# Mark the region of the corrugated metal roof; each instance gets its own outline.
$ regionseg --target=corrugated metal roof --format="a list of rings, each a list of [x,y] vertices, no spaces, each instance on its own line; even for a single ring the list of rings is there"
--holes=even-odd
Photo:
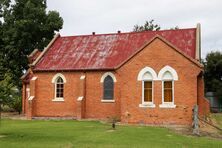
[[[146,43],[154,37],[158,35],[164,38],[187,55],[195,59],[196,33],[196,28],[192,28],[190,29],[167,30],[159,31],[135,32],[127,33],[105,34],[92,35],[72,36],[66,36],[57,38],[55,41],[43,56],[38,62],[34,68],[34,70],[78,70],[109,69],[113,69],[117,66],[122,63],[139,50]]]

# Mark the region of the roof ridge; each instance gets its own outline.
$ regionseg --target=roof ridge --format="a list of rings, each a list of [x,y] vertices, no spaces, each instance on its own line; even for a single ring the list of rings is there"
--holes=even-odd
[[[119,32],[112,33],[108,33],[94,34],[89,34],[83,35],[85,34],[81,35],[74,35],[60,36],[61,38],[76,37],[80,37],[95,36],[110,35],[115,35],[130,34],[138,34],[143,33],[158,32],[173,31],[179,31],[186,30],[197,29],[195,28],[184,28],[180,29],[168,29],[153,31],[147,31],[133,32],[135,31],[129,32],[125,32],[117,33]]]

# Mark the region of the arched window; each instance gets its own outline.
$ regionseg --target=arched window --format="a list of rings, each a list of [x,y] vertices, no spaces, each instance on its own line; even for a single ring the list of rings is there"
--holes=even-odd
[[[178,76],[176,70],[175,71],[172,67],[168,66],[165,66],[165,67],[161,69],[158,75],[158,77],[161,81],[162,79],[162,105],[161,103],[160,107],[167,108],[174,108],[177,106],[174,103],[174,85],[175,81],[179,80],[178,79]]]
[[[153,88],[154,80],[158,79],[157,78],[156,72],[151,68],[150,67],[146,67],[140,71],[138,75],[138,81],[142,81],[142,104],[138,105],[141,107],[155,107],[153,96]]]
[[[115,75],[111,72],[107,72],[103,74],[100,80],[101,83],[103,83],[103,94],[101,102],[115,102],[114,97],[114,83],[117,82]]]
[[[52,79],[52,83],[54,84],[54,97],[53,101],[64,101],[64,85],[66,82],[66,80],[64,76],[60,73],[56,74]]]
[[[113,78],[109,75],[105,77],[103,84],[103,100],[113,100],[114,90],[114,83]]]
[[[55,88],[56,91],[56,98],[63,98],[64,94],[64,83],[62,78],[60,77],[58,77],[55,84],[56,86],[55,85],[56,89]]]

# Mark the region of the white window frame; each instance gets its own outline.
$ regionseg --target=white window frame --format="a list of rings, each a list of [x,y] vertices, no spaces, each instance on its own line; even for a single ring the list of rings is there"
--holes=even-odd
[[[142,93],[141,104],[139,104],[139,107],[146,108],[155,108],[154,99],[154,81],[157,80],[157,75],[155,71],[150,67],[148,67],[146,66],[145,68],[141,69],[137,77],[138,82],[139,81],[142,81]],[[144,82],[146,81],[152,81],[152,102],[145,102],[144,99]],[[149,73],[152,77],[152,79],[144,79],[143,76],[147,73]]]
[[[26,88],[27,95],[26,98],[29,98],[30,96],[30,88]]]
[[[168,66],[163,67],[159,72],[158,75],[158,79],[161,80],[162,80],[162,104],[159,105],[160,108],[176,108],[175,101],[175,96],[174,98],[175,91],[174,87],[175,83],[174,85],[175,81],[179,80],[178,79],[178,76],[176,70],[171,67],[167,65]],[[164,82],[167,81],[172,81],[172,102],[164,102]],[[164,74],[165,76],[166,72],[169,72],[171,74],[172,78],[171,79],[167,79],[165,78],[164,80]]]
[[[152,80],[142,80],[142,104],[139,104],[139,107],[147,107],[154,108],[155,107],[154,100],[154,81]],[[152,82],[152,100],[153,101],[149,102],[144,101],[144,82]]]
[[[115,75],[111,72],[107,72],[103,74],[100,80],[100,84],[101,83],[104,85],[104,84],[103,84],[105,79],[108,75],[109,76],[113,79],[113,86],[114,84],[113,93],[113,99],[107,100],[109,99],[105,100],[104,99],[104,95],[103,97],[104,91],[104,86],[102,88],[103,91],[101,92],[103,92],[101,102],[104,103],[114,103],[115,101],[115,84],[117,81]]]
[[[57,102],[63,102],[64,100],[64,87],[66,82],[66,78],[64,77],[65,76],[60,73],[56,74],[52,79],[52,83],[54,84],[54,99],[53,97],[52,101]],[[58,97],[56,96],[57,90],[57,81],[59,77],[61,77],[63,81],[63,97]]]
[[[168,79],[170,80],[162,80],[162,104],[159,105],[160,108],[175,108],[176,106],[174,103],[174,80]],[[164,82],[172,82],[172,102],[165,102],[164,99]]]

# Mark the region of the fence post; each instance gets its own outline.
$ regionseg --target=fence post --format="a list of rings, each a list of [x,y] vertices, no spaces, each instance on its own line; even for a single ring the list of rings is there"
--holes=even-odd
[[[198,105],[195,105],[193,109],[193,134],[198,135],[199,135],[199,131],[198,118]]]

